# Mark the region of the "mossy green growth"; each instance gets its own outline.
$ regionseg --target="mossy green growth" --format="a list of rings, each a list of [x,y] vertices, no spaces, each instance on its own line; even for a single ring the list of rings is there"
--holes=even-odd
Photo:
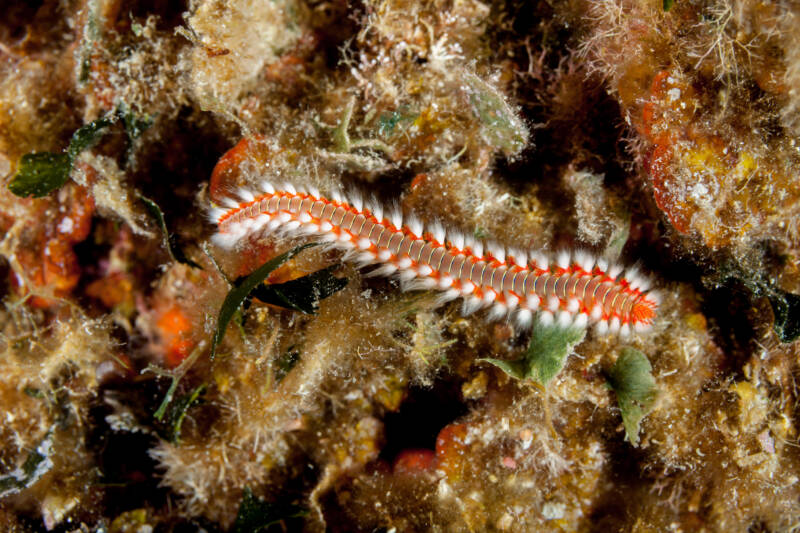
[[[574,347],[584,339],[586,332],[585,328],[571,327],[563,327],[556,324],[545,325],[537,321],[533,327],[530,343],[524,356],[518,360],[510,361],[489,358],[481,359],[496,366],[511,376],[520,379],[531,379],[545,386],[559,373],[564,366],[567,357],[572,351]]]
[[[291,504],[282,505],[265,501],[258,498],[253,494],[250,488],[246,487],[243,492],[243,496],[239,508],[236,519],[231,529],[231,533],[255,533],[271,531],[287,531],[285,521],[292,519],[300,519],[308,514],[307,510],[299,506]],[[293,525],[298,526],[302,524],[294,524],[299,520],[294,520]]]
[[[610,385],[616,394],[623,421],[627,440],[635,446],[639,444],[639,432],[641,421],[651,411],[657,395],[657,389],[650,362],[643,353],[633,348],[625,347],[607,377]]]

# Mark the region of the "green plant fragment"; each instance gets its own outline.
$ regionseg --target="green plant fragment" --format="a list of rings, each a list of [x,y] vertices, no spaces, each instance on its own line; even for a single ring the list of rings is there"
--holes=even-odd
[[[282,531],[281,522],[290,519],[302,518],[308,514],[308,510],[293,504],[278,504],[264,501],[254,496],[250,488],[246,487],[243,491],[243,495],[235,521],[231,529],[231,533],[263,533],[271,530]],[[271,526],[279,526],[274,528]]]
[[[527,127],[505,100],[502,94],[493,87],[474,74],[470,73],[465,75],[465,79],[468,90],[468,96],[474,114],[480,121],[482,125],[482,135],[491,145],[501,149],[508,157],[521,151],[527,143],[529,134]]]
[[[7,475],[0,477],[0,498],[16,493],[32,485],[51,469],[53,465],[51,458],[52,446],[54,438],[52,428],[47,434],[39,443],[35,449],[30,452],[22,465],[14,471]]]
[[[662,5],[663,11],[667,12],[668,11],[672,8],[674,4],[674,0],[662,0]]]
[[[151,372],[161,377],[167,377],[171,379],[169,388],[159,407],[154,414],[154,418],[160,421],[164,416],[180,381],[185,375],[205,348],[206,342],[202,340],[187,358],[182,361],[177,367],[171,370],[167,370],[151,364],[141,372]]]
[[[77,157],[82,151],[91,147],[105,134],[105,130],[116,121],[115,115],[107,115],[91,122],[83,126],[74,132],[67,149],[67,153],[70,159],[70,163],[73,163]]]
[[[251,296],[257,298],[263,302],[299,311],[306,314],[314,314],[318,311],[319,301],[343,289],[349,281],[345,278],[338,278],[333,275],[334,271],[338,270],[340,265],[332,265],[303,277],[279,284],[260,285],[253,290]]]
[[[169,432],[170,440],[176,443],[180,440],[180,436],[182,424],[189,409],[200,401],[200,398],[207,388],[206,384],[202,384],[189,393],[176,398],[174,402],[170,405],[168,419]]]
[[[560,372],[573,348],[585,338],[586,328],[568,327],[563,327],[556,324],[546,326],[537,320],[533,327],[529,346],[524,356],[517,360],[509,361],[487,358],[481,360],[491,363],[516,379],[531,379],[545,386]]]
[[[8,185],[9,190],[18,197],[42,197],[59,188],[68,180],[72,165],[70,157],[65,153],[35,152],[22,155],[20,162],[19,169]]]
[[[650,362],[642,352],[629,347],[625,347],[608,375],[609,384],[616,394],[623,421],[627,440],[638,447],[640,422],[651,411],[657,395],[657,389]]]
[[[163,213],[159,206],[152,200],[139,194],[139,198],[141,199],[150,215],[155,219],[161,231],[163,244],[169,255],[172,260],[189,266],[195,268],[202,270],[202,267],[197,263],[187,258],[181,247],[178,244],[177,237],[169,232],[167,228]]]
[[[305,249],[317,245],[313,243],[309,243],[295,248],[270,260],[245,278],[236,280],[233,287],[228,293],[220,308],[218,315],[217,326],[212,341],[210,357],[213,361],[217,348],[223,339],[229,323],[236,312],[245,301],[253,290],[259,285],[278,267]]]
[[[43,152],[36,152],[25,154],[21,157],[18,171],[12,179],[8,186],[9,190],[14,194],[21,197],[43,197],[64,185],[68,179],[75,160],[80,152],[94,145],[104,134],[106,128],[115,122],[116,118],[112,115],[103,117],[83,126],[74,132],[65,153]]]

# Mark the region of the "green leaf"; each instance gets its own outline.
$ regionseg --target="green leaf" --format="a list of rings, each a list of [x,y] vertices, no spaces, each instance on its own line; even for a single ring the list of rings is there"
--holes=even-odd
[[[642,352],[629,347],[624,347],[608,378],[609,383],[616,394],[623,421],[627,440],[635,446],[639,444],[639,431],[641,420],[651,411],[657,395],[656,381],[652,375],[652,368],[650,362]]]
[[[348,283],[348,279],[333,277],[333,272],[339,269],[340,265],[332,265],[303,277],[279,284],[260,285],[252,292],[251,296],[257,298],[263,302],[299,311],[308,314],[315,314],[318,309],[319,301],[343,289]]]
[[[73,135],[67,149],[67,153],[72,164],[82,151],[91,147],[105,134],[105,129],[114,123],[117,118],[113,115],[106,115],[79,128]]]
[[[190,392],[177,398],[170,406],[168,420],[168,424],[170,428],[170,440],[177,443],[180,439],[182,423],[189,409],[198,403],[201,396],[207,388],[206,384],[202,384]]]
[[[75,160],[80,152],[94,145],[105,133],[105,129],[116,121],[116,116],[108,115],[87,124],[75,131],[65,153],[41,152],[35,152],[26,154],[21,157],[19,169],[8,186],[9,190],[14,194],[21,197],[43,197],[64,185],[68,179]]]
[[[22,466],[9,474],[4,476],[0,476],[0,498],[16,493],[32,485],[51,469],[53,465],[51,458],[53,439],[54,437],[52,428],[39,443],[36,448],[29,453]]]
[[[533,327],[529,346],[524,357],[514,361],[508,361],[488,358],[482,360],[493,364],[511,376],[518,379],[531,379],[545,386],[560,372],[573,348],[585,338],[586,328],[568,327],[563,327],[556,324],[550,325],[544,325],[538,320]]]
[[[152,200],[140,194],[139,197],[145,205],[148,212],[156,221],[161,231],[163,244],[172,260],[189,266],[195,268],[203,270],[201,266],[195,262],[187,258],[184,252],[178,245],[176,236],[168,231],[163,213],[158,205]]]
[[[253,290],[259,285],[276,269],[295,255],[308,248],[317,245],[314,243],[309,243],[295,248],[270,260],[248,276],[235,282],[233,287],[229,292],[220,308],[218,315],[217,326],[212,341],[210,357],[213,361],[217,348],[223,339],[229,323],[238,309],[242,305]]]
[[[674,1],[675,0],[663,0],[662,3],[663,11],[667,12],[668,11],[673,7]]]
[[[59,188],[66,182],[69,177],[72,165],[70,158],[67,154],[47,152],[36,152],[26,154],[21,157],[19,169],[7,187],[11,192],[20,197],[42,197]]]
[[[269,531],[270,526],[279,525],[283,520],[305,517],[309,512],[302,507],[291,504],[278,504],[264,501],[254,496],[250,488],[245,487],[236,519],[231,529],[231,533],[259,533]]]

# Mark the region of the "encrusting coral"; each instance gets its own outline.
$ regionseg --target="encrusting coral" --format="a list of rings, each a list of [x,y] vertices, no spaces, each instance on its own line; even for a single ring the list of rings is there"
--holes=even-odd
[[[106,0],[46,0],[36,5],[13,1],[0,20],[0,296],[0,529],[11,531],[515,531],[795,531],[800,523],[797,371],[800,322],[797,170],[800,123],[800,9],[790,1],[725,0],[520,2],[366,0],[362,2],[195,0],[183,3]],[[498,246],[554,257],[598,257],[598,263],[639,264],[661,298],[650,329],[621,337],[525,315],[516,322],[506,318],[526,277],[494,276],[516,268]],[[322,196],[339,191],[351,202],[362,191],[369,209],[403,210],[405,226],[368,220],[378,232],[434,242],[445,225],[451,267],[475,255],[492,275],[445,279],[430,256],[405,263],[399,245],[352,238],[404,271],[470,292],[467,281],[504,302],[499,321],[480,311],[464,317],[460,303],[443,303],[436,291],[404,292],[399,281],[371,275],[332,246],[309,245],[302,206],[341,238],[360,213],[338,221],[318,215],[300,196],[316,188]],[[555,280],[542,289],[561,313],[572,313],[566,292],[610,304],[600,288],[580,294],[578,267],[554,262],[532,276]],[[271,194],[269,186],[298,205],[273,218],[290,230],[263,236],[252,229],[262,204],[245,191]],[[619,279],[620,293],[638,290],[633,277]],[[501,243],[484,255],[473,250],[486,240]],[[241,238],[225,240],[225,231],[241,225]]]

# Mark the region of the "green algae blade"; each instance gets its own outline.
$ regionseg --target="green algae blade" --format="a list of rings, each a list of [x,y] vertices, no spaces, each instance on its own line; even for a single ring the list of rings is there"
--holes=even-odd
[[[650,362],[642,352],[629,347],[625,347],[608,375],[608,380],[617,397],[618,404],[620,409],[627,440],[635,446],[639,444],[639,432],[641,421],[651,411],[657,395],[656,381],[652,375],[652,368]]]
[[[491,363],[516,379],[531,379],[545,386],[560,372],[573,348],[585,338],[586,328],[568,327],[563,327],[556,324],[545,325],[537,321],[533,327],[529,346],[524,357],[513,361],[507,361],[488,358],[480,360]]]
[[[169,255],[172,260],[185,265],[202,270],[201,266],[188,258],[178,244],[177,237],[168,231],[163,213],[156,202],[140,194],[139,199],[143,202],[148,212],[155,220],[161,231],[163,244]]]

